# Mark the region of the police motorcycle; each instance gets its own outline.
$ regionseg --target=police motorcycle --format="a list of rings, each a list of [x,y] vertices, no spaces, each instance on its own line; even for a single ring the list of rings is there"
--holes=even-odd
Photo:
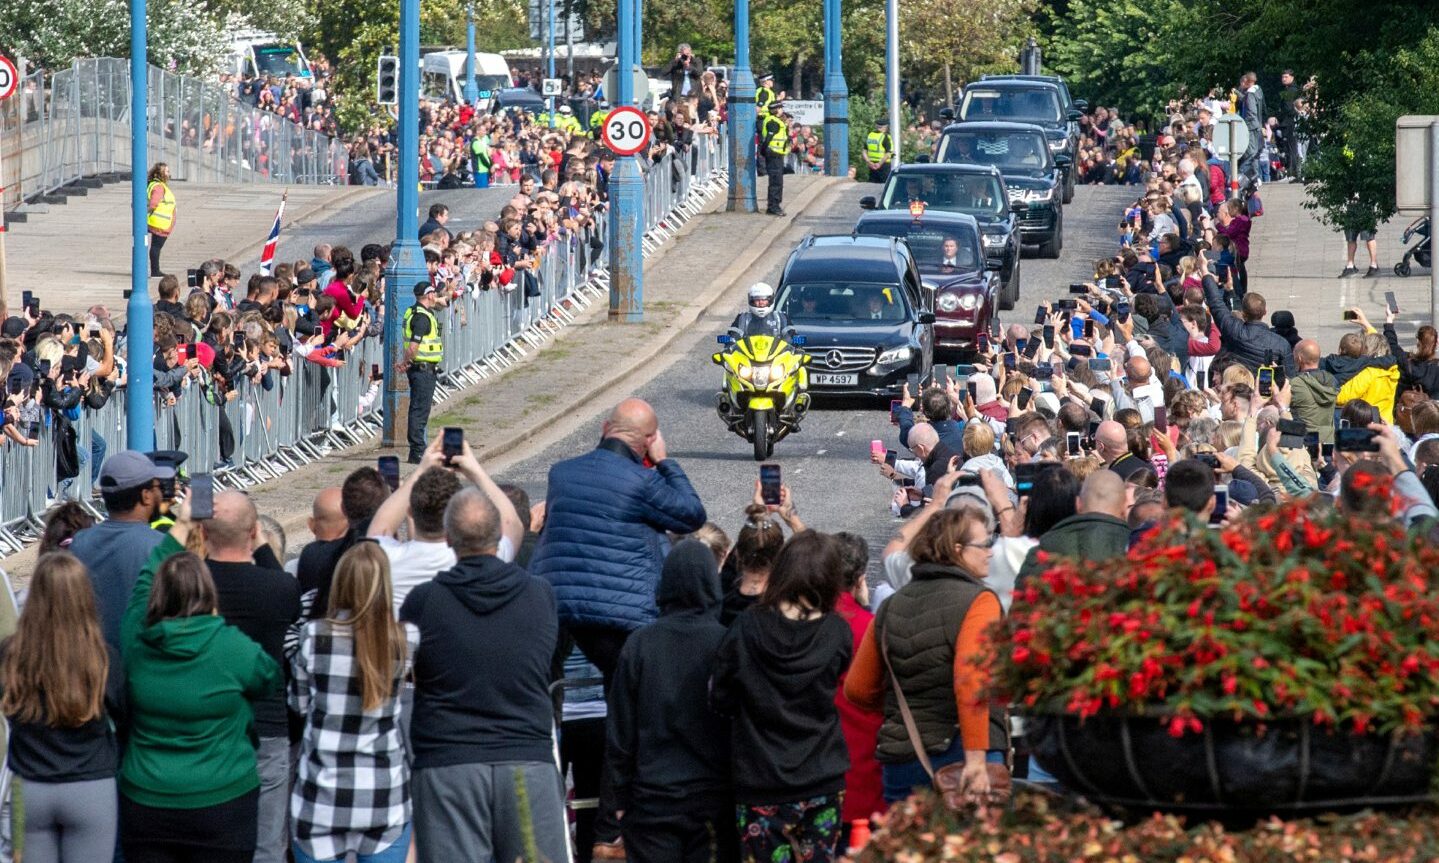
[[[717,411],[729,430],[753,443],[754,460],[763,461],[772,454],[775,443],[791,433],[797,432],[810,403],[810,396],[807,391],[809,355],[797,349],[803,347],[805,339],[785,324],[783,315],[773,309],[774,289],[766,283],[757,283],[749,289],[749,309],[738,317],[727,333],[716,338],[723,350],[712,355],[713,362],[725,369],[723,386],[716,399]]]

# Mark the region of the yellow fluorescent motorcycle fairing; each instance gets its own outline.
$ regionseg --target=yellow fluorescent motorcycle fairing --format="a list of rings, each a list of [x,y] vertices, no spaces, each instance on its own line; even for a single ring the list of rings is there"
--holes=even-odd
[[[804,343],[803,336],[793,336],[792,343],[773,336],[753,335],[737,339],[724,334],[717,339],[724,349],[712,355],[713,361],[724,369],[724,387],[717,397],[717,410],[729,429],[753,443],[755,461],[762,461],[771,455],[775,442],[797,430],[809,405],[807,364],[811,361],[809,355],[795,349]]]

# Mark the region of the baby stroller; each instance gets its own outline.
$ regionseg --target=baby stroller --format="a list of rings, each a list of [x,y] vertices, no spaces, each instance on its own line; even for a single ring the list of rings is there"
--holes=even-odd
[[[1400,262],[1394,264],[1394,271],[1397,276],[1406,277],[1411,274],[1411,259],[1427,269],[1431,267],[1430,221],[1426,215],[1418,219],[1409,225],[1403,233],[1402,242],[1407,245],[1413,238],[1418,237],[1419,241],[1405,252]]]

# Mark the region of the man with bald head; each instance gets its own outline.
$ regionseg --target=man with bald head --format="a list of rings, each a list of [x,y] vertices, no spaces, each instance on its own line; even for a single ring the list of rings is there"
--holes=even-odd
[[[330,541],[339,539],[345,535],[349,527],[341,505],[342,498],[340,486],[323,488],[316,496],[312,505],[312,513],[308,521],[308,527],[315,541]]]
[[[586,657],[602,672],[607,693],[622,648],[629,634],[657,618],[656,589],[669,545],[667,533],[691,533],[705,524],[706,510],[683,470],[669,455],[654,409],[642,399],[630,398],[618,404],[603,423],[600,444],[589,453],[555,464],[549,472],[545,523],[530,564],[530,572],[550,582],[557,602],[559,621]],[[596,848],[620,839],[615,803],[607,782],[602,782],[595,831]]]
[[[1046,565],[1039,559],[1042,552],[1047,558],[1061,557],[1088,562],[1100,562],[1124,556],[1127,552],[1130,531],[1127,519],[1127,496],[1125,481],[1112,470],[1101,469],[1093,472],[1085,480],[1076,499],[1076,514],[1063,519],[1039,537],[1039,545],[1030,550],[1016,580],[1016,587],[1043,572]]]
[[[290,668],[283,651],[286,632],[302,615],[299,581],[285,573],[270,546],[261,541],[257,510],[252,499],[240,491],[225,491],[214,494],[213,517],[199,523],[207,556],[206,561],[216,588],[219,614],[261,646],[282,669]],[[290,774],[288,724],[284,689],[253,702],[255,732],[259,738],[257,757],[260,786],[256,861],[283,861],[288,835],[286,824]]]
[[[1317,432],[1321,443],[1334,443],[1334,415],[1339,387],[1337,379],[1330,372],[1320,368],[1322,351],[1318,342],[1312,339],[1303,339],[1296,344],[1293,351],[1293,361],[1298,373],[1289,380],[1291,395],[1291,411],[1294,418],[1304,423],[1309,432]]]
[[[908,436],[908,448],[921,459],[924,472],[922,487],[929,489],[950,470],[951,461],[959,456],[959,461],[963,461],[963,457],[942,441],[933,425],[929,423],[915,425]]]
[[[627,635],[656,618],[655,590],[668,547],[667,532],[692,533],[706,521],[705,508],[683,470],[669,455],[654,409],[642,399],[629,398],[617,405],[603,423],[600,445],[588,453],[556,464],[549,471],[545,526],[531,562],[531,571],[554,586],[561,621],[589,659],[609,678]]]
[[[1100,423],[1095,435],[1095,454],[1104,461],[1107,468],[1119,476],[1122,480],[1143,469],[1153,470],[1153,466],[1148,462],[1134,455],[1128,447],[1128,435],[1124,426],[1115,420],[1106,420]]]

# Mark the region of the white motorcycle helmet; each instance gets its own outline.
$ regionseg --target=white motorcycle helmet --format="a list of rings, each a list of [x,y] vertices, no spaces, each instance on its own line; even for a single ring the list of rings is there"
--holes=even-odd
[[[750,287],[748,293],[748,304],[749,312],[756,317],[765,318],[772,310],[774,299],[774,288],[767,283],[759,282]]]

